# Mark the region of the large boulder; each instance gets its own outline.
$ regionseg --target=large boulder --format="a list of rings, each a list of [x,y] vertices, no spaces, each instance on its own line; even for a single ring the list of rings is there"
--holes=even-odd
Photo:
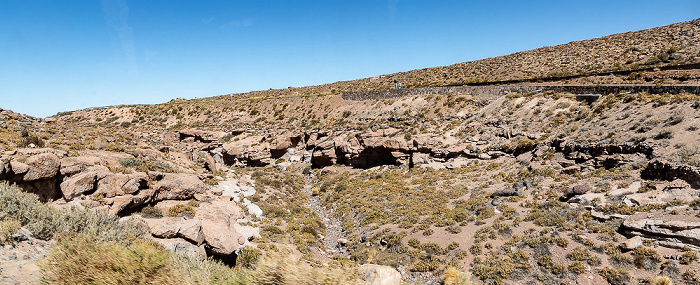
[[[84,171],[97,165],[95,164],[100,162],[99,158],[92,156],[80,156],[76,157],[67,157],[60,160],[60,174],[63,176],[70,176]]]
[[[154,239],[158,242],[164,246],[165,250],[175,253],[185,253],[190,254],[202,260],[206,258],[206,251],[204,245],[195,245],[183,239],[179,238],[173,238],[171,239]]]
[[[364,281],[371,285],[400,285],[402,280],[401,275],[397,270],[391,267],[382,265],[369,264],[365,264],[360,267],[360,273]]]
[[[59,157],[52,153],[42,153],[30,157],[26,160],[26,164],[30,167],[26,173],[23,178],[24,181],[32,181],[46,179],[52,179],[56,177],[59,172],[60,162]]]
[[[155,197],[156,200],[184,200],[191,199],[195,194],[204,192],[207,188],[206,186],[196,175],[180,173],[178,174],[164,174],[162,179],[155,184],[153,188],[156,192]]]
[[[90,170],[80,173],[67,178],[60,184],[60,188],[63,197],[67,202],[87,192],[90,192],[94,190],[99,180],[111,173],[106,167],[100,166],[95,166]]]
[[[183,217],[166,217],[159,219],[147,219],[145,220],[148,225],[153,236],[159,238],[171,238],[180,237],[198,246],[204,242],[204,236],[200,221],[197,219],[187,219]]]
[[[110,173],[101,178],[97,184],[96,194],[103,194],[104,196],[109,198],[128,194],[133,195],[141,189],[144,189],[148,187],[147,182],[147,174],[138,172],[133,174]]]
[[[219,199],[203,203],[196,210],[196,216],[200,221],[201,227],[208,250],[215,255],[224,256],[228,256],[234,253],[242,244],[239,239],[245,239],[241,234],[236,231],[235,225],[239,219],[244,217],[243,210],[233,202],[226,199]]]

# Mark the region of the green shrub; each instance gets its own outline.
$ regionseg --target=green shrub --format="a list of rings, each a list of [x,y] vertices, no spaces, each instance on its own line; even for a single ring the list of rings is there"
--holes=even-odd
[[[414,248],[418,248],[421,244],[419,240],[415,238],[410,238],[407,243],[410,246]]]
[[[437,259],[433,258],[425,258],[427,259],[422,259],[417,262],[411,267],[411,271],[418,272],[427,272],[437,270],[440,264],[439,263]]]
[[[585,267],[583,263],[579,261],[575,261],[568,266],[569,271],[575,274],[580,274],[584,273],[585,269]]]
[[[243,268],[254,268],[258,262],[262,253],[263,252],[259,249],[251,247],[243,247],[238,254],[236,258],[236,266],[240,266]]]
[[[600,275],[606,279],[611,285],[624,285],[629,284],[631,278],[628,272],[623,268],[617,269],[606,267],[599,271]]]
[[[102,242],[92,235],[69,233],[58,236],[56,245],[52,249],[48,257],[39,264],[42,275],[42,282],[49,284],[174,284],[182,282],[180,273],[171,266],[168,253],[154,243],[136,239],[127,245],[110,242]]]
[[[181,214],[186,214],[193,217],[195,216],[195,212],[193,208],[191,206],[185,205],[176,205],[168,209],[168,216],[177,216]]]
[[[682,264],[690,264],[695,260],[697,259],[697,253],[693,250],[687,246],[686,245],[683,249],[683,254],[681,255],[680,262]]]

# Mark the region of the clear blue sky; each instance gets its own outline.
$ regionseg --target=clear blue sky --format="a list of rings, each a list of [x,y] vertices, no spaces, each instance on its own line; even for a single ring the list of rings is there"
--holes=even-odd
[[[570,1],[408,1],[400,0],[376,1],[342,0],[298,1],[182,1],[72,0],[68,1],[0,0],[0,107],[38,117],[45,117],[61,111],[117,104],[162,103],[178,97],[190,98],[294,86],[306,86],[463,62],[616,33],[651,28],[700,17],[700,0]]]

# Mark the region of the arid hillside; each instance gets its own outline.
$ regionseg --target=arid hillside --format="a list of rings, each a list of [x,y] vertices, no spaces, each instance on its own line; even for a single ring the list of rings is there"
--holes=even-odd
[[[0,243],[8,245],[0,252],[1,282],[36,283],[41,278],[58,283],[96,282],[72,273],[84,254],[104,253],[101,258],[139,273],[147,270],[152,283],[233,284],[357,284],[501,284],[669,284],[700,284],[700,213],[700,98],[698,73],[700,22],[695,21],[533,50],[490,59],[317,86],[272,90],[191,100],[177,99],[158,105],[125,105],[65,112],[42,120],[0,109],[0,178],[18,186],[0,184]],[[388,90],[395,79],[409,78],[404,87],[439,86],[374,96],[349,96],[351,91]],[[438,87],[443,85],[530,79],[546,81],[471,87]],[[100,278],[112,278],[108,270],[94,270]],[[89,264],[91,269],[114,265]],[[596,94],[579,90],[609,90]],[[153,267],[142,265],[143,260],[152,260]],[[146,256],[151,259],[132,259],[128,256]],[[31,259],[46,260],[32,266]]]

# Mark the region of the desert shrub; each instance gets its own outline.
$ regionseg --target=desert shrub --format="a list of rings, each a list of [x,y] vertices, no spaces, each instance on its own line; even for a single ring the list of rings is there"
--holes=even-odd
[[[39,263],[42,276],[42,282],[46,284],[175,284],[181,282],[180,273],[171,266],[169,254],[152,242],[136,239],[127,245],[110,242],[101,242],[94,235],[69,233],[58,236],[58,243],[52,249],[48,257]]]
[[[236,266],[240,266],[243,268],[254,268],[260,259],[261,254],[262,256],[262,251],[259,249],[251,247],[243,247],[237,255],[236,260]]]
[[[631,278],[628,272],[623,268],[616,269],[607,267],[600,269],[599,274],[603,277],[612,285],[622,285],[629,284]]]
[[[472,284],[470,277],[468,273],[462,272],[454,266],[448,266],[444,271],[441,277],[442,283],[445,285],[467,285]]]
[[[546,268],[550,268],[552,265],[553,260],[552,259],[551,255],[543,255],[537,260],[537,264],[542,267]]]
[[[193,208],[191,206],[185,205],[176,205],[168,209],[168,211],[167,215],[170,216],[177,216],[181,214],[186,214],[193,217],[195,216],[195,212]]]
[[[663,128],[653,137],[656,139],[669,139],[673,138],[674,133],[672,128],[666,127],[664,128]]]
[[[191,207],[198,207],[200,206],[199,201],[198,201],[194,199],[190,199],[189,201],[188,199],[187,205]]]
[[[214,178],[208,178],[203,181],[203,183],[207,185],[212,185],[212,186],[216,185],[220,184],[219,183],[218,179]]]
[[[159,218],[163,217],[163,216],[162,212],[158,209],[154,207],[150,206],[146,206],[141,209],[141,213],[143,217],[148,218]]]
[[[12,239],[11,240],[12,235],[16,233],[22,225],[17,221],[13,219],[7,219],[9,220],[4,220],[0,221],[0,246],[10,243]]]
[[[697,259],[697,253],[693,250],[687,246],[686,245],[683,249],[683,253],[680,258],[680,263],[683,264],[690,264],[695,260]]]
[[[681,276],[682,279],[686,284],[691,285],[695,285],[700,284],[700,280],[692,270],[686,270]]]
[[[40,138],[36,136],[32,135],[29,135],[21,140],[18,144],[19,147],[27,147],[31,144],[34,144],[36,147],[41,148],[45,146],[45,145],[44,141]]]
[[[675,125],[681,123],[684,119],[684,113],[682,109],[677,109],[673,111],[670,117],[666,120],[667,124],[671,125]]]
[[[552,265],[551,270],[552,274],[559,276],[563,275],[566,271],[566,266],[563,264],[558,263]]]
[[[420,244],[419,248],[427,253],[431,255],[438,254],[438,255],[446,253],[444,252],[446,251],[437,244],[432,242],[430,242],[426,243]]]
[[[428,258],[424,258],[420,260],[413,265],[410,270],[416,272],[427,272],[436,270],[439,268],[440,264],[439,260],[437,258],[433,256],[429,256]]]
[[[658,125],[661,121],[656,117],[653,116],[648,118],[644,121],[637,127],[636,131],[640,133],[645,132],[647,132],[651,130]]]
[[[653,249],[644,247],[643,246],[639,246],[632,251],[632,255],[634,256],[634,263],[637,268],[648,270],[653,270],[656,268],[656,264],[662,260],[660,255]]]
[[[418,248],[421,244],[419,240],[415,238],[410,238],[407,243],[410,246],[414,248]]]
[[[117,142],[110,142],[112,143],[108,143],[105,147],[104,150],[108,151],[119,152],[123,151],[124,150],[124,146],[121,144]]]
[[[579,261],[575,261],[568,266],[568,270],[573,273],[576,274],[580,274],[584,273],[585,269],[585,267],[583,263]]]
[[[510,259],[499,257],[493,256],[489,256],[484,259],[477,257],[474,260],[472,265],[474,274],[479,277],[483,282],[490,279],[493,280],[493,284],[502,284],[504,279],[508,279],[515,268],[514,264],[512,263]]]
[[[580,247],[577,247],[574,249],[566,255],[567,258],[573,261],[585,261],[589,259],[590,258],[590,254],[588,250],[584,248]]]

